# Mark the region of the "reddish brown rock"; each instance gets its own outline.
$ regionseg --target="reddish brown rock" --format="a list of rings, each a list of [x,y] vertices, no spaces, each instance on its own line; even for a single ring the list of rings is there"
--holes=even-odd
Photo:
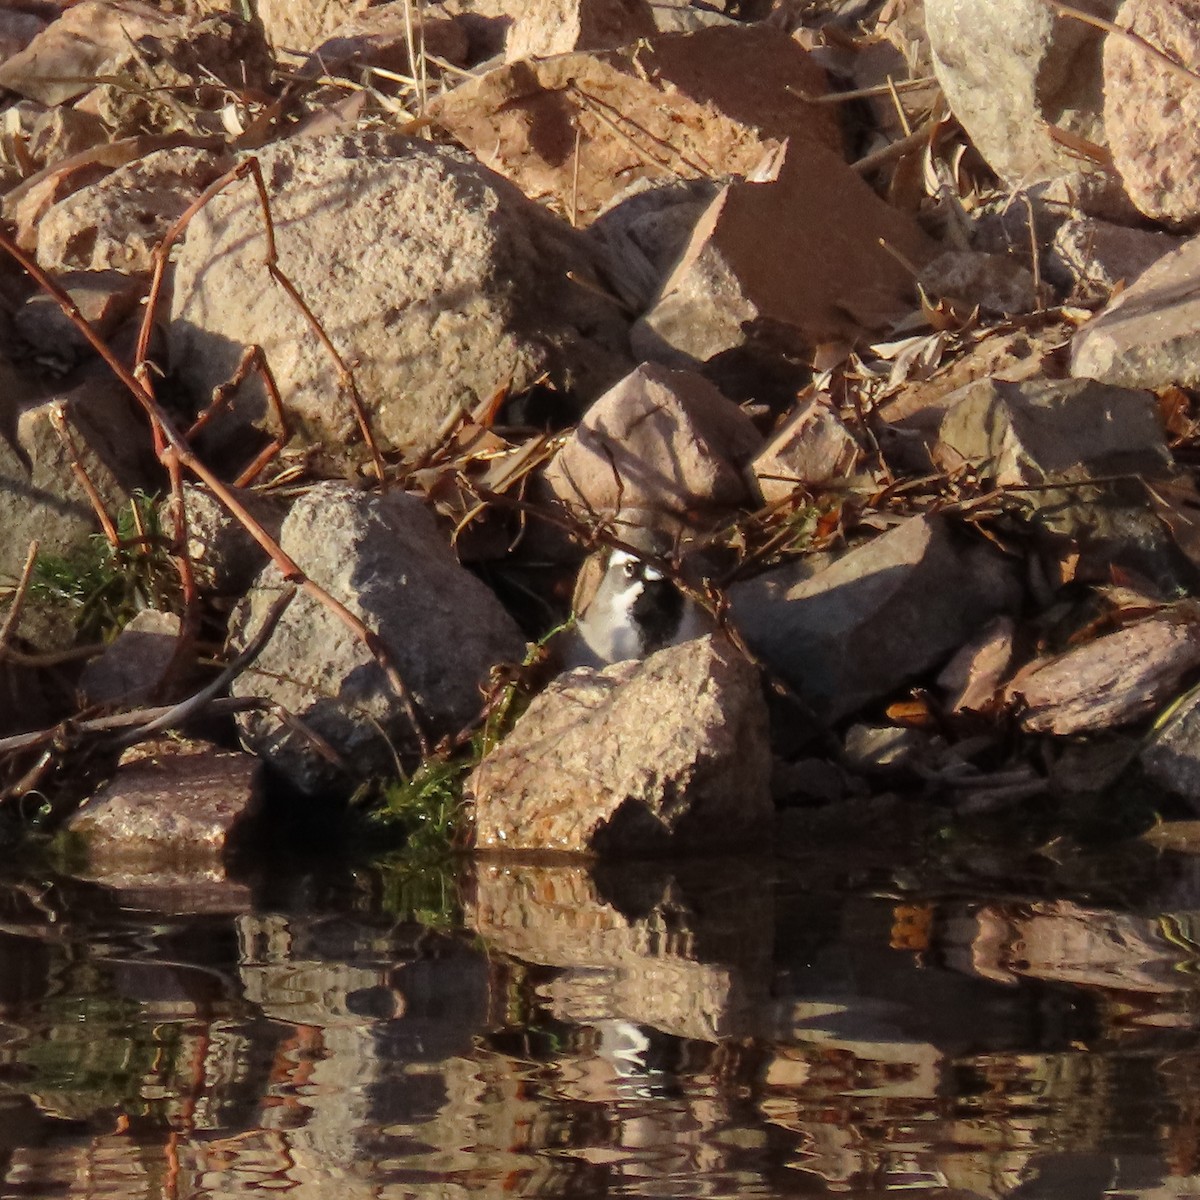
[[[1200,89],[1195,78],[1188,79],[1129,39],[1110,35],[1104,44],[1105,125],[1114,162],[1137,209],[1152,218],[1188,225],[1200,218],[1200,152],[1194,132],[1200,120]],[[1194,72],[1200,67],[1200,0],[1125,0],[1116,22]]]
[[[757,669],[723,639],[710,636],[659,651],[642,662],[620,663],[598,672],[582,669],[563,675],[535,699],[508,738],[485,758],[467,783],[474,807],[474,844],[479,850],[551,851],[620,856],[733,847],[760,843],[770,829],[771,811],[766,715]]]
[[[67,821],[67,828],[85,844],[91,870],[127,871],[132,868],[224,873],[224,860],[235,839],[261,810],[261,763],[250,755],[201,744],[162,740],[127,751],[115,777]]]
[[[599,50],[624,46],[657,33],[652,5],[646,0],[523,0],[522,4],[513,8],[514,21],[509,31],[505,51],[507,61],[564,54],[579,50]]]
[[[738,182],[725,187],[697,224],[688,247],[654,303],[633,331],[633,346],[641,357],[681,363],[703,362],[747,344],[760,326],[776,341],[785,329],[799,346],[837,340],[854,342],[870,331],[880,331],[916,304],[911,272],[896,257],[919,266],[935,254],[935,246],[912,219],[889,207],[834,153],[811,141],[793,140],[759,182]]]
[[[1022,669],[1005,690],[1006,701],[1016,709],[1022,726],[1027,730],[1065,736],[1106,730],[1135,722],[1149,715],[1181,690],[1181,679],[1200,664],[1200,626],[1193,612],[1181,609],[1132,624],[1047,660],[1039,660]]]
[[[593,404],[545,471],[545,480],[553,496],[584,514],[613,514],[619,510],[644,509],[680,514],[729,510],[750,500],[742,470],[762,442],[751,421],[702,376],[646,363],[620,382]]]
[[[526,193],[583,226],[632,183],[644,178],[659,182],[751,172],[767,150],[788,137],[817,140],[832,149],[840,146],[840,133],[831,107],[809,104],[801,96],[826,91],[825,74],[809,55],[782,32],[764,27],[723,27],[688,35],[665,35],[638,47],[601,55],[578,53],[536,62],[513,63],[465,83],[430,102],[427,114],[493,169],[513,180]]]

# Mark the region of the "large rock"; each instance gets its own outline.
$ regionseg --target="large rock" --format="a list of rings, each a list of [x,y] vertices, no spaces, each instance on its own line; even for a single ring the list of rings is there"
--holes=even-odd
[[[936,247],[911,219],[885,204],[838,155],[811,141],[792,140],[762,182],[734,182],[723,189],[701,218],[684,253],[652,305],[634,329],[633,344],[639,356],[684,365],[704,362],[753,343],[760,336],[770,345],[794,343],[797,348],[831,340],[856,341],[865,332],[882,330],[916,303],[912,275],[884,245],[918,266],[932,257]]]
[[[615,514],[618,510],[643,509],[682,515],[728,511],[750,500],[743,469],[763,440],[747,416],[700,375],[647,364],[638,368],[593,404],[547,468],[544,477],[553,496],[584,514]]]
[[[1058,229],[1047,252],[1044,270],[1046,276],[1068,293],[1071,301],[1086,303],[1107,302],[1118,284],[1130,284],[1163,256],[1181,246],[1183,239],[1160,231],[1132,228],[1092,218],[1068,218]]]
[[[1200,117],[1200,89],[1195,78],[1187,78],[1128,38],[1109,36],[1104,45],[1105,124],[1113,160],[1137,209],[1149,217],[1192,225],[1200,215],[1200,153],[1194,133]],[[1200,0],[1126,0],[1120,9],[1119,24],[1194,73],[1200,66]]]
[[[938,665],[997,614],[1015,604],[1016,585],[1001,556],[982,543],[962,540],[943,518],[914,516],[814,573],[804,560],[776,568],[730,589],[734,620],[750,647],[768,667],[789,682],[822,717],[833,721],[889,694],[918,675]]]
[[[1192,238],[1179,248],[1159,259],[1074,336],[1071,348],[1071,374],[1126,387],[1158,388],[1173,383],[1188,387],[1200,383],[1200,295],[1195,287],[1200,270],[1200,238]]]
[[[1038,180],[1074,177],[1084,195],[1121,191],[1109,183],[1104,171],[1070,149],[1071,137],[1104,146],[1101,52],[1105,34],[1084,22],[1059,16],[1043,0],[925,0],[925,16],[935,71],[950,107],[988,163],[1007,184],[1024,186]],[[1077,7],[1111,21],[1120,0],[1079,0]],[[1067,137],[1055,138],[1054,129],[1061,129]]]
[[[589,401],[628,369],[626,320],[595,283],[596,253],[584,239],[461,152],[399,137],[367,134],[301,139],[268,147],[258,155],[270,197],[280,263],[354,372],[375,436],[384,448],[428,441],[459,404],[470,407],[508,385],[517,391],[548,373],[553,382]],[[246,182],[216,198],[191,224],[177,265],[169,335],[174,367],[200,398],[231,377],[247,343],[264,349],[295,427],[339,459],[355,436],[355,421],[333,362],[293,302],[265,276],[262,214],[254,187]],[[273,419],[257,380],[241,389],[228,417],[213,423],[218,440],[244,449],[248,425],[270,426]]]
[[[935,454],[949,470],[969,464],[980,477],[1000,486],[1042,485],[1048,481],[1074,480],[1125,473],[1164,476],[1173,466],[1152,393],[1110,386],[1090,379],[1005,381],[985,378],[958,391],[942,422]]]
[[[766,712],[756,668],[722,638],[711,635],[657,652],[644,661],[615,664],[599,672],[584,668],[561,676],[535,699],[508,738],[487,756],[468,781],[467,789],[474,802],[475,847],[482,850],[548,851],[625,856],[688,850],[722,850],[764,841],[771,822]]]
[[[491,666],[523,659],[525,638],[489,590],[459,564],[426,508],[414,496],[394,493],[376,497],[335,482],[316,486],[296,502],[281,528],[280,544],[314,580],[355,613],[379,637],[402,677],[431,740],[456,734],[478,715]],[[419,747],[405,708],[367,648],[329,610],[304,593],[292,601],[253,667],[234,682],[233,694],[267,697],[300,719],[341,755],[351,778],[395,772],[395,754],[412,763]],[[243,741],[305,792],[344,788],[348,776],[322,757],[309,739],[268,711],[244,713],[239,719]],[[230,642],[243,647],[255,634],[284,585],[277,566],[269,565],[231,617]]]
[[[822,94],[827,90],[826,75],[813,58],[782,31],[765,27],[712,28],[691,35],[665,35],[618,51],[568,54],[540,61],[514,63],[489,72],[431,100],[426,113],[489,166],[514,181],[528,196],[542,201],[580,225],[586,225],[628,186],[644,178],[663,185],[681,178],[713,178],[750,172],[766,152],[787,138],[818,141],[832,150],[840,147],[840,134],[833,108],[805,102],[802,94]]]

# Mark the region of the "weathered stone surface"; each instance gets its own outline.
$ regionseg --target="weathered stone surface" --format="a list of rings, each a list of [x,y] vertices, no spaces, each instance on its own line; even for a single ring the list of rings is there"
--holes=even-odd
[[[726,849],[761,842],[769,830],[771,815],[766,713],[756,669],[725,641],[712,635],[659,651],[642,662],[617,664],[598,672],[582,669],[562,675],[535,699],[508,738],[484,759],[467,783],[474,805],[474,844],[479,850],[553,851],[620,856],[707,849]]]
[[[38,539],[43,554],[62,555],[84,543],[99,527],[87,494],[72,472],[72,453],[56,431],[55,422],[63,422],[79,455],[80,463],[111,514],[128,501],[131,489],[148,484],[150,476],[144,450],[144,427],[137,418],[125,389],[114,380],[91,380],[76,389],[19,411],[21,390],[10,392],[12,407],[6,410],[4,421],[11,433],[0,439],[0,491],[6,498],[0,522],[0,575],[18,578],[31,540]],[[22,387],[19,377],[12,377],[16,390]]]
[[[178,27],[178,18],[137,0],[84,0],[59,16],[21,52],[0,63],[0,87],[54,106],[83,94],[92,86],[90,79],[111,71],[115,64],[129,57],[129,42],[148,34],[164,34]]]
[[[818,141],[835,151],[841,138],[831,107],[808,104],[800,93],[822,94],[827,87],[824,73],[809,55],[781,31],[761,26],[716,28],[689,35],[661,36],[649,43],[601,55],[578,53],[535,62],[514,63],[465,83],[429,103],[427,114],[494,170],[514,181],[524,192],[584,226],[631,184],[645,177],[661,184],[681,178],[711,178],[750,172],[766,152],[787,138]]]
[[[1200,119],[1200,92],[1194,79],[1188,80],[1127,38],[1109,36],[1104,43],[1104,121],[1113,160],[1137,209],[1151,218],[1192,225],[1200,215],[1200,153],[1193,132]],[[1192,0],[1124,0],[1117,22],[1194,72],[1200,65],[1200,1]]]
[[[1163,232],[1131,228],[1092,218],[1083,218],[1065,220],[1057,231],[1047,252],[1046,275],[1066,292],[1073,301],[1084,303],[1107,302],[1118,283],[1130,284],[1159,259],[1184,244],[1182,239]]]
[[[514,21],[508,33],[504,57],[510,62],[530,58],[564,54],[579,50],[600,50],[624,46],[658,32],[649,0],[526,0],[513,9]]]
[[[382,641],[411,694],[431,739],[458,732],[478,714],[490,667],[523,659],[525,639],[490,591],[459,564],[422,502],[407,494],[368,495],[341,483],[318,484],[295,503],[280,531],[280,545],[313,579],[359,616]],[[395,772],[395,754],[411,762],[418,746],[400,697],[392,691],[380,666],[344,624],[309,595],[295,597],[254,666],[233,683],[234,695],[266,695],[299,718],[342,755],[346,769],[340,772],[318,753],[311,741],[267,712],[251,712],[238,717],[243,741],[305,792],[342,791],[350,778]],[[283,587],[277,566],[269,565],[231,617],[230,642],[241,648],[252,638]]]
[[[750,499],[742,470],[762,441],[750,420],[706,380],[696,374],[647,364],[634,371],[593,404],[546,469],[544,478],[553,496],[584,514],[613,514],[619,510],[646,509],[682,514],[733,509]]]
[[[56,277],[56,281],[70,296],[87,322],[102,339],[108,339],[121,323],[135,311],[146,289],[143,281],[119,271],[95,271],[67,272]],[[17,331],[41,362],[50,362],[58,369],[70,368],[86,355],[93,353],[92,348],[74,323],[51,296],[40,291],[30,297],[14,315],[14,324]]]
[[[1047,660],[1036,661],[1019,672],[1006,689],[1006,700],[1016,708],[1022,726],[1029,731],[1068,735],[1096,732],[1133,723],[1147,716],[1179,692],[1183,676],[1200,664],[1200,627],[1193,612],[1171,612],[1132,624]]]
[[[88,662],[80,678],[79,689],[85,704],[109,707],[132,707],[167,699],[156,694],[166,680],[166,674],[176,654],[181,621],[175,614],[146,609],[136,615],[99,657]]]
[[[937,256],[918,274],[918,282],[931,298],[949,303],[966,314],[977,307],[984,315],[999,316],[1030,312],[1037,307],[1038,300],[1031,272],[1013,257],[968,250],[948,250]]]
[[[720,186],[715,180],[703,178],[682,180],[657,185],[645,178],[618,196],[602,211],[589,228],[589,234],[604,244],[611,265],[609,278],[632,309],[639,312],[647,306],[686,247],[696,224],[718,193]]]
[[[1154,783],[1189,801],[1196,812],[1200,814],[1200,696],[1192,696],[1173,712],[1142,749],[1138,757],[1143,770]]]
[[[1114,387],[1091,380],[1029,380],[1011,383],[987,378],[963,387],[942,421],[935,456],[949,470],[969,463],[976,473],[1000,486],[1025,485],[1126,473],[1164,475],[1173,467],[1153,396],[1150,392]]]
[[[35,123],[30,135],[28,149],[30,157],[43,168],[110,139],[110,134],[100,119],[72,108],[56,107],[47,110]]]
[[[1080,175],[1079,188],[1086,200],[1089,192],[1115,190],[1102,170],[1093,166],[1052,135],[1052,128],[1103,147],[1101,50],[1104,33],[1080,21],[1057,16],[1042,0],[1009,0],[1001,5],[988,0],[925,0],[925,16],[935,71],[950,106],[987,162],[1008,185],[1026,185],[1038,179]],[[1112,20],[1120,0],[1079,0],[1081,10]]]
[[[115,777],[68,819],[65,827],[85,844],[91,871],[125,872],[132,868],[222,873],[226,854],[261,810],[261,763],[249,755],[198,743],[183,743],[166,739],[127,750]]]
[[[235,519],[207,487],[185,481],[183,488],[187,537],[186,548],[199,588],[222,595],[242,595],[268,560],[266,553],[239,522]],[[234,489],[238,499],[272,536],[277,538],[286,512],[286,505],[270,496],[243,489]],[[169,497],[162,504],[165,530],[174,533],[173,502]]]
[[[913,517],[814,573],[803,560],[768,571],[729,589],[734,621],[752,650],[773,670],[789,682],[822,717],[833,721],[885,696],[920,673],[936,666],[995,615],[1015,603],[1016,585],[1002,558],[984,544],[960,539],[942,518]]]
[[[593,1022],[600,1018],[631,1020],[680,1036],[711,1041],[754,1033],[769,989],[774,931],[772,896],[764,873],[723,862],[715,885],[714,872],[682,863],[652,864],[509,863],[479,857],[470,863],[464,921],[494,950],[525,962],[554,967],[560,972],[545,994],[554,1010],[566,1019]],[[666,923],[674,936],[661,936]]]
[[[280,262],[347,361],[355,363],[355,379],[382,447],[425,442],[460,404],[469,408],[510,384],[518,391],[545,373],[587,402],[628,370],[627,325],[617,306],[589,287],[598,259],[590,244],[463,153],[398,137],[365,135],[306,138],[272,145],[258,154],[271,199]],[[351,407],[340,391],[335,365],[283,289],[271,285],[263,269],[265,239],[255,188],[247,183],[217,198],[192,221],[177,266],[169,337],[173,363],[201,398],[232,375],[247,342],[262,345],[296,424],[337,460],[357,435]],[[273,424],[261,386],[255,381],[240,390],[229,414],[213,423],[218,442],[245,446],[248,424]]]
[[[683,365],[707,361],[752,341],[758,328],[771,337],[783,329],[801,346],[831,340],[855,341],[866,330],[880,330],[915,304],[911,274],[880,245],[881,241],[918,266],[932,256],[935,247],[910,218],[889,207],[834,153],[811,141],[790,141],[765,182],[737,182],[724,188],[695,227],[689,245],[650,309],[633,329],[633,346],[639,356]]]
[[[150,271],[153,252],[163,236],[204,188],[231,167],[233,158],[193,148],[180,147],[156,152],[120,168],[54,205],[41,220],[36,251],[39,264],[49,270],[118,270],[128,273]]]
[[[763,498],[768,504],[783,500],[798,487],[812,487],[849,474],[861,452],[857,442],[831,408],[829,395],[821,394],[802,404],[755,457],[751,466]]]
[[[945,694],[945,709],[955,715],[970,713],[989,713],[997,703],[999,690],[1007,678],[1013,660],[1016,626],[1011,617],[1001,615],[989,624],[978,636],[962,647],[939,674],[937,682]]]
[[[1173,383],[1188,386],[1200,383],[1200,294],[1195,287],[1200,271],[1200,239],[1192,238],[1175,251],[1159,259],[1074,336],[1071,351],[1071,373],[1076,376],[1089,377],[1120,386],[1154,388]]]

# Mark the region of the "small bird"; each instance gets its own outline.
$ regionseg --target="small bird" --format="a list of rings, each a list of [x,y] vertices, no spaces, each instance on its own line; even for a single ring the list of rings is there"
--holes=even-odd
[[[664,647],[679,644],[713,630],[713,618],[658,567],[628,550],[618,548],[586,562],[576,588],[575,623],[564,657],[568,667],[597,666],[644,657]]]

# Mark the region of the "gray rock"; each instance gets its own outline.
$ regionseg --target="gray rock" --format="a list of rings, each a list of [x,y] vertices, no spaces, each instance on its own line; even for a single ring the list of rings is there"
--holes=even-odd
[[[729,589],[734,621],[754,653],[797,690],[822,717],[833,721],[884,697],[914,677],[938,665],[999,612],[1012,608],[1018,594],[1013,575],[1001,557],[986,545],[960,538],[945,520],[932,516],[911,518],[814,573],[803,560],[768,571]]]
[[[1008,315],[1033,311],[1038,303],[1033,277],[1028,269],[1012,257],[969,250],[949,250],[938,256],[919,273],[918,282],[929,296],[938,300],[944,300],[968,311],[975,308],[988,315]]]
[[[1003,381],[989,378],[974,382],[959,390],[941,423],[935,455],[948,468],[970,465],[976,473],[1000,486],[1040,484],[1056,480],[1074,480],[1119,473],[1165,475],[1172,470],[1172,460],[1158,416],[1155,397],[1149,392],[1109,386],[1090,379]]]
[[[428,511],[417,498],[403,494],[369,495],[344,484],[326,483],[313,488],[296,502],[280,530],[280,544],[316,582],[358,615],[384,644],[414,700],[431,739],[456,734],[478,715],[490,667],[524,658],[525,638],[489,590],[459,564]],[[238,718],[243,740],[304,792],[343,791],[348,778],[395,773],[396,754],[411,765],[419,747],[400,697],[393,692],[382,669],[358,639],[322,605],[304,593],[291,602],[255,665],[234,682],[233,694],[265,696],[298,718],[341,754],[347,768],[340,771],[319,754],[309,739],[268,712],[250,712]],[[238,649],[252,638],[284,585],[277,567],[271,563],[232,614],[230,641]]]
[[[1189,801],[1196,813],[1200,816],[1200,694],[1191,693],[1146,744],[1139,754],[1139,761],[1144,772],[1154,783]]]
[[[63,421],[83,467],[111,516],[128,502],[131,490],[149,483],[151,476],[146,432],[124,387],[115,380],[92,379],[77,387],[20,411],[21,382],[13,375],[14,392],[6,393],[5,435],[0,437],[0,485],[7,498],[0,521],[0,574],[12,579],[20,574],[30,542],[37,537],[44,555],[65,555],[85,543],[100,527],[86,492],[72,470],[72,453],[55,428],[55,422]]]
[[[730,510],[750,499],[743,469],[762,442],[749,418],[702,376],[646,363],[622,380],[592,405],[545,471],[545,481],[554,497],[585,515],[640,509],[679,514]]]
[[[1131,228],[1092,218],[1067,218],[1058,228],[1049,249],[1045,266],[1046,275],[1075,301],[1083,303],[1106,302],[1118,283],[1130,284],[1162,257],[1183,244],[1182,239],[1163,232]]]
[[[1059,17],[1041,0],[925,0],[925,16],[935,71],[949,105],[989,165],[1010,185],[1026,185],[1035,180],[1075,175],[1085,207],[1090,193],[1120,191],[1099,167],[1092,167],[1051,135],[1052,126],[1103,147],[1102,32],[1080,21]],[[1120,0],[1080,0],[1078,7],[1110,20],[1115,16]]]
[[[1074,336],[1071,349],[1071,374],[1127,387],[1158,388],[1172,383],[1188,387],[1200,383],[1200,294],[1194,284],[1200,269],[1200,238],[1193,238],[1152,265]]]
[[[108,339],[125,319],[134,313],[146,289],[144,281],[115,270],[67,272],[57,277],[56,281],[69,295],[93,330],[103,339]],[[94,353],[91,345],[53,297],[39,290],[27,299],[14,315],[14,324],[18,333],[34,352],[39,362],[65,371]]]
[[[723,639],[711,635],[659,651],[643,661],[616,664],[598,672],[584,668],[562,675],[534,700],[507,739],[488,755],[469,779],[467,789],[474,802],[475,846],[479,850],[552,851],[620,856],[655,854],[669,851],[726,849],[763,842],[771,823],[766,709],[756,668]]]
[[[590,401],[628,369],[627,325],[617,306],[588,286],[599,258],[593,245],[462,152],[400,137],[367,134],[305,138],[271,145],[258,153],[270,197],[281,265],[347,360],[355,365],[355,377],[377,439],[384,448],[425,443],[460,404],[470,407],[508,385],[519,391],[547,372],[555,383]],[[247,343],[262,345],[296,426],[338,460],[357,436],[352,410],[340,387],[335,365],[291,300],[265,276],[262,215],[253,187],[247,183],[220,196],[191,223],[177,266],[169,335],[173,364],[199,398],[231,376]],[[261,386],[254,380],[241,389],[228,415],[213,422],[219,442],[244,443],[248,426],[273,423]]]
[[[836,478],[844,478],[852,470],[860,452],[860,446],[832,409],[830,396],[822,393],[799,406],[795,412],[775,433],[753,460],[752,469],[766,503],[782,501],[798,487],[818,487]]]
[[[159,698],[154,693],[166,682],[166,674],[174,659],[180,630],[180,619],[175,614],[148,609],[137,614],[99,656],[88,663],[80,678],[79,689],[85,704],[113,707],[133,707]]]

